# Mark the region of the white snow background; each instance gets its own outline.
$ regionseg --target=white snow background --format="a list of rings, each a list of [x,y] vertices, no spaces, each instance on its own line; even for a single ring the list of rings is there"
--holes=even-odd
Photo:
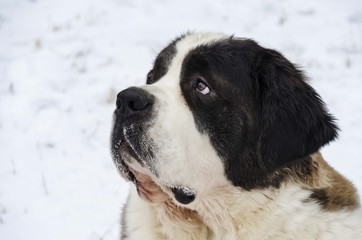
[[[128,183],[121,179],[113,165],[109,152],[109,137],[116,93],[129,86],[142,84],[156,54],[174,37],[188,30],[217,31],[254,39],[264,46],[279,50],[289,59],[303,68],[339,123],[341,130],[339,139],[322,150],[327,161],[351,180],[362,190],[362,0],[309,0],[299,1],[279,0],[242,1],[230,0],[221,1],[193,0],[174,1],[160,0],[149,1],[115,0],[0,0],[0,240],[45,239],[80,240],[117,239],[119,234],[119,215],[127,194]]]

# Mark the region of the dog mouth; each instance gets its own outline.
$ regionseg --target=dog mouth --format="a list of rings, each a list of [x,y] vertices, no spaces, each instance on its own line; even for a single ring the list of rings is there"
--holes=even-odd
[[[143,141],[148,138],[141,135],[139,131],[135,132],[136,127],[131,128],[124,128],[121,134],[117,135],[113,133],[112,146],[112,154],[113,160],[121,176],[127,181],[131,181],[136,187],[141,198],[151,201],[156,194],[158,199],[164,198],[160,192],[168,192],[173,195],[176,201],[184,205],[186,205],[194,201],[197,192],[188,187],[181,185],[171,185],[167,183],[163,183],[157,178],[160,176],[153,165],[153,159],[154,155],[153,151],[152,141]]]
[[[137,185],[137,177],[135,166],[138,170],[141,169],[146,172],[150,167],[147,166],[144,160],[140,158],[140,154],[135,151],[135,148],[130,145],[126,140],[124,136],[121,136],[118,141],[114,144],[112,144],[112,157],[118,171],[121,175],[126,181],[130,181]]]
[[[130,181],[134,183],[136,183],[136,179],[133,173],[131,172],[129,167],[125,159],[128,158],[123,155],[126,153],[126,152],[123,145],[122,146],[123,139],[119,139],[115,144],[112,144],[112,157],[117,169],[120,174],[125,180]]]
[[[149,168],[150,162],[150,156],[153,156],[152,153],[148,153],[143,150],[148,144],[145,140],[144,133],[144,129],[138,124],[123,125],[116,123],[113,129],[111,143],[111,152],[113,160],[118,170],[123,177],[127,180],[134,181],[135,177],[130,170],[129,165],[136,162],[143,167]]]
[[[112,153],[113,159],[119,172],[123,178],[127,181],[131,181],[136,187],[138,194],[141,198],[150,202],[159,201],[166,201],[167,197],[166,190],[162,184],[157,183],[153,175],[142,159],[139,159],[140,153],[135,153],[134,147],[130,146],[128,142],[123,138],[122,138],[113,144]]]
[[[157,179],[158,173],[154,165],[154,152],[156,148],[153,142],[146,133],[147,126],[135,123],[127,125],[121,125],[115,124],[112,134],[111,145],[111,152],[113,160],[121,176],[127,181],[131,181],[138,187],[140,182],[137,176],[146,175],[150,176],[154,179]]]

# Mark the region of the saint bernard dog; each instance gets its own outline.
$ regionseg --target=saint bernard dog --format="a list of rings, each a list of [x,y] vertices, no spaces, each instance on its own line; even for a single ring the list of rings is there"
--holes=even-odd
[[[121,239],[136,240],[187,240],[220,239],[235,240],[307,240],[311,239],[326,240],[336,239],[351,240],[362,239],[362,215],[355,187],[324,160],[319,150],[337,137],[338,128],[333,117],[327,110],[319,95],[308,83],[304,74],[281,54],[275,50],[263,48],[253,40],[213,33],[189,33],[177,38],[159,53],[154,62],[153,69],[148,73],[146,85],[138,87],[131,87],[118,93],[111,140],[112,157],[121,175],[132,182],[128,199],[122,211],[122,222]],[[350,159],[345,159],[347,165]]]

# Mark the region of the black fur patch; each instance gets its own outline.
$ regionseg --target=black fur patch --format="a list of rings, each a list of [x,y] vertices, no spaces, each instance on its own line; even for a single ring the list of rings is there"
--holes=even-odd
[[[224,162],[226,176],[236,185],[248,189],[272,186],[278,186],[291,173],[297,175],[310,174],[312,166],[308,155],[314,152],[337,136],[337,128],[332,117],[328,114],[320,97],[306,81],[304,75],[279,53],[273,50],[263,48],[251,40],[231,38],[200,46],[190,52],[183,62],[180,85],[185,99],[194,116],[195,122],[200,132],[208,134],[213,145]],[[195,85],[201,76],[212,91],[204,96],[195,90]]]
[[[337,127],[332,116],[328,113],[323,102],[320,97],[311,86],[307,84],[304,75],[279,53],[273,50],[265,49],[257,54],[253,77],[258,81],[257,93],[258,93],[257,105],[258,123],[261,129],[261,133],[258,138],[260,144],[258,150],[259,156],[266,168],[276,169],[295,160],[303,157],[317,151],[324,145],[337,137]]]
[[[343,188],[343,186],[336,185],[339,189],[328,188],[316,189],[313,190],[309,198],[304,201],[309,202],[313,201],[319,204],[322,209],[329,211],[335,211],[343,209],[348,210],[353,210],[359,206],[359,202],[358,197],[354,188],[352,188],[352,192],[347,186],[347,188]]]
[[[311,193],[310,198],[314,200],[318,203],[323,206],[327,205],[328,201],[329,201],[326,191],[323,189],[316,189],[318,190],[314,190],[312,194]]]
[[[154,62],[154,66],[152,70],[148,73],[146,83],[149,84],[155,83],[157,81],[163,76],[165,75],[171,62],[171,61],[176,54],[176,45],[178,41],[179,41],[187,35],[181,35],[181,36],[172,41],[170,44],[159,53]]]

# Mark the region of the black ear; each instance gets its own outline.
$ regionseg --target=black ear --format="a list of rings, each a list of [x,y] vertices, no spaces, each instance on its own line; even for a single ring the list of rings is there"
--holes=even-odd
[[[334,122],[334,118],[327,112],[325,105],[319,96],[311,86],[306,83],[305,76],[298,70],[285,58],[279,53],[273,50],[265,49],[257,54],[255,65],[253,67],[256,80],[257,101],[257,126],[259,130],[258,149],[258,158],[267,170],[272,170],[283,166],[291,162],[302,158],[316,151],[324,145],[336,138],[338,128]]]

